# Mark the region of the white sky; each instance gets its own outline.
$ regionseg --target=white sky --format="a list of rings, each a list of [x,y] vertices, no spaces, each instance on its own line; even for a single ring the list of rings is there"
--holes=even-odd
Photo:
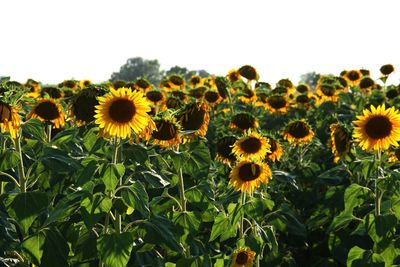
[[[380,65],[392,63],[398,72],[389,80],[398,84],[400,69],[400,1],[396,0],[249,0],[204,0],[200,1],[182,0],[109,0],[7,0],[0,3],[0,76],[11,76],[14,80],[25,82],[28,77],[47,83],[57,83],[70,78],[91,80],[95,82],[105,81],[131,57],[141,56],[146,59],[158,59],[163,70],[177,65],[191,69],[204,69],[216,75],[224,75],[231,69],[247,64],[255,66],[263,81],[274,83],[281,78],[289,78],[296,82],[301,74],[310,71],[338,74],[342,69],[369,68],[376,79],[379,75]]]

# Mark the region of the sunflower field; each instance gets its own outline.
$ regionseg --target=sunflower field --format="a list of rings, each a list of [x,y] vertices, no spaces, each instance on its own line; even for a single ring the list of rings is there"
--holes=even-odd
[[[247,65],[232,70],[225,76],[193,77],[188,80],[177,74],[166,76],[160,84],[152,84],[143,77],[133,82],[119,81],[94,84],[89,81],[66,80],[56,85],[45,85],[30,79],[23,84],[3,77],[0,84],[0,266],[107,266],[111,267],[140,266],[192,267],[309,266],[400,266],[400,148],[400,86],[386,83],[394,67],[388,64],[381,67],[377,76],[371,75],[369,70],[347,70],[337,75],[321,75],[316,84],[294,84],[288,79],[281,79],[274,86],[263,81],[254,67]]]

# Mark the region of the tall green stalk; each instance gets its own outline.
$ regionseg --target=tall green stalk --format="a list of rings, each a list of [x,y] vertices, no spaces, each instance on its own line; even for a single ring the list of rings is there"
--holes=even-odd
[[[23,158],[21,144],[21,136],[19,133],[17,137],[14,141],[15,141],[15,147],[17,152],[18,152],[20,160],[20,162],[18,166],[18,172],[20,191],[23,193],[27,192],[26,191],[26,178],[25,174]]]

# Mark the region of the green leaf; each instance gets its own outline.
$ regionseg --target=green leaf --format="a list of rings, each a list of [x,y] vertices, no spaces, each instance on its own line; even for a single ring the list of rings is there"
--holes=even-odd
[[[68,142],[73,141],[76,137],[78,133],[78,128],[73,127],[68,129],[67,129],[60,132],[55,135],[52,139],[51,143],[55,145],[61,145]]]
[[[133,246],[134,239],[131,233],[125,232],[120,234],[116,233],[109,234],[100,236],[97,242],[97,249],[104,264],[109,267],[123,267],[127,266]]]
[[[20,160],[19,153],[16,151],[11,149],[7,149],[5,152],[0,155],[0,171],[5,171],[11,169],[15,167],[19,164]]]
[[[344,196],[345,210],[351,210],[351,211],[356,207],[364,203],[367,199],[367,197],[371,197],[372,196],[372,192],[369,188],[356,184],[351,184],[346,190]]]
[[[144,217],[149,218],[150,216],[150,211],[148,205],[148,199],[149,201],[148,195],[142,183],[138,181],[134,181],[132,185],[129,186],[129,188],[123,188],[121,191],[121,195],[122,199],[126,205],[130,207],[138,210]]]
[[[145,164],[145,163],[149,158],[147,148],[140,144],[131,144],[133,145],[129,145],[126,149],[125,146],[123,152],[127,159],[141,164]]]
[[[352,267],[363,267],[367,266],[376,267],[385,267],[385,263],[383,257],[375,253],[371,253],[370,251],[367,251],[357,246],[353,246],[355,247],[351,248],[348,254],[347,262],[347,266]]]
[[[7,210],[10,216],[15,219],[20,227],[22,232],[25,234],[27,233],[29,228],[42,211],[46,210],[48,203],[48,198],[46,193],[36,192],[27,192],[14,195],[10,195],[6,202]]]
[[[204,142],[196,141],[189,144],[189,148],[186,152],[187,154],[187,160],[183,166],[183,171],[189,174],[195,178],[206,177],[208,173],[211,162],[211,157],[210,152],[208,148]]]
[[[134,174],[139,179],[147,184],[148,184],[153,188],[163,188],[169,185],[170,183],[167,181],[159,174],[153,170],[152,169],[150,170],[142,171]]]
[[[231,226],[229,218],[223,213],[220,213],[215,219],[211,232],[210,239],[209,237],[209,242],[210,242],[221,236],[221,241],[223,241],[227,239],[236,235],[236,226],[235,228]]]
[[[26,135],[30,138],[41,141],[45,141],[46,137],[45,138],[45,133],[44,129],[43,124],[39,119],[30,119],[21,125],[22,130],[24,135]]]
[[[104,165],[101,175],[102,179],[107,191],[111,191],[115,190],[119,182],[122,178],[125,173],[125,168],[123,164],[122,163],[116,164],[111,163]]]
[[[45,237],[46,239],[45,233],[42,231],[30,236],[24,240],[21,246],[24,252],[28,255],[31,260],[35,265],[39,265],[41,264],[41,260],[43,253],[43,248],[45,241]]]
[[[41,267],[52,267],[56,266],[65,267],[69,266],[68,261],[69,246],[64,238],[60,232],[56,229],[46,230],[46,239],[43,248],[43,253],[41,261]]]
[[[80,209],[83,217],[83,220],[88,229],[90,229],[99,221],[102,216],[110,211],[112,207],[112,201],[110,198],[106,197],[101,193],[97,193],[92,196],[89,196],[82,200]]]
[[[53,171],[57,173],[63,173],[61,172],[69,173],[74,172],[80,169],[81,167],[80,163],[75,159],[73,158],[66,152],[57,148],[49,147],[45,147],[43,150],[43,155],[42,162],[46,168]]]
[[[50,211],[48,217],[43,225],[46,226],[54,222],[61,222],[65,221],[72,215],[77,212],[81,203],[82,197],[87,194],[86,192],[82,191],[78,191],[71,194],[69,194],[60,200],[52,211]]]

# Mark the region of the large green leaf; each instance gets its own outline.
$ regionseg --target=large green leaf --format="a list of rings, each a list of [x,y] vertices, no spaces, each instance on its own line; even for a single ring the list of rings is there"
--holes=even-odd
[[[26,234],[29,228],[42,211],[43,212],[47,208],[48,204],[48,197],[46,193],[38,192],[27,192],[14,195],[10,195],[6,202],[8,212],[11,217],[15,219],[20,227],[22,232]]]
[[[235,236],[236,234],[236,227],[232,227],[232,226],[229,219],[224,213],[220,213],[215,219],[211,232],[210,236],[209,241],[210,242],[221,236],[220,240],[223,241]]]
[[[148,201],[149,199],[146,191],[145,188],[142,183],[138,181],[134,181],[132,185],[129,186],[129,188],[123,188],[121,191],[121,196],[124,202],[127,206],[138,210],[144,217],[149,218],[150,214],[150,211],[148,205]]]
[[[30,236],[24,240],[21,246],[24,252],[28,255],[30,259],[35,265],[39,265],[41,264],[41,260],[43,253],[43,247],[45,242],[46,236],[44,231],[40,231],[40,232]]]
[[[44,147],[43,152],[42,162],[46,167],[46,168],[53,171],[57,173],[63,173],[61,172],[69,173],[74,172],[80,169],[82,167],[77,159],[73,158],[66,152],[60,149],[52,147]]]
[[[134,239],[131,233],[127,232],[122,233],[117,233],[107,234],[100,236],[97,242],[97,249],[103,263],[108,267],[126,267],[130,257],[133,246]]]
[[[385,263],[383,257],[379,255],[363,249],[357,246],[355,246],[348,252],[347,266],[352,267],[363,267],[367,266],[376,267],[385,267]]]
[[[30,138],[32,138],[41,141],[45,141],[46,137],[45,136],[45,132],[43,124],[39,119],[31,119],[25,122],[21,125],[22,129],[24,135],[26,135]]]
[[[80,209],[83,217],[83,220],[88,229],[90,229],[106,214],[111,210],[112,206],[112,200],[101,193],[97,193],[92,196],[89,196],[82,200]]]
[[[121,163],[117,164],[111,163],[104,165],[101,174],[102,179],[107,191],[111,191],[115,190],[119,182],[122,178],[125,173],[125,168],[123,164]]]
[[[17,151],[10,149],[9,149],[0,155],[0,171],[3,171],[8,170],[15,167],[19,164],[20,160],[19,154]]]

